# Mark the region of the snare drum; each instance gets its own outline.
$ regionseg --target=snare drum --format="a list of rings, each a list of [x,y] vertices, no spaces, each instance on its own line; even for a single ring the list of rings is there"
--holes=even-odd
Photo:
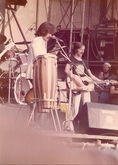
[[[45,54],[47,55],[39,55],[36,59],[33,64],[33,80],[34,94],[36,101],[37,108],[39,112],[49,112],[50,109],[54,108],[55,97],[56,93],[57,79],[57,58],[56,56],[49,53]]]
[[[17,60],[15,57],[15,53],[13,51],[9,50],[7,50],[5,54],[1,57],[0,64],[0,68],[5,71],[9,71],[10,68],[14,68],[17,64],[18,61]]]

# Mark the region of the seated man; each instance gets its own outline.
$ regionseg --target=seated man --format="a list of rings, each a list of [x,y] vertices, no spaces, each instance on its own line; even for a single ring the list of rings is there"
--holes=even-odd
[[[98,103],[103,103],[110,104],[110,97],[111,95],[109,91],[111,86],[111,83],[106,84],[104,83],[99,85],[102,87],[102,91],[101,88],[97,87],[96,86],[96,90],[98,93]],[[108,79],[108,82],[112,80],[115,80],[116,76],[112,74],[111,69],[111,64],[107,62],[105,62],[102,67],[102,73],[101,71],[98,77],[99,78],[104,81],[107,81]]]

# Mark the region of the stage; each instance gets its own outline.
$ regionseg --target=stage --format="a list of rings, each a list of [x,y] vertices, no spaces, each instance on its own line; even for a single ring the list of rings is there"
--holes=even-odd
[[[38,112],[35,123],[28,125],[29,118],[31,114],[31,111],[28,105],[10,104],[6,103],[0,105],[0,143],[1,148],[0,153],[0,164],[88,164],[118,164],[118,136],[108,136],[92,135],[75,133],[71,133],[64,130],[58,131],[53,130],[52,123],[48,122],[52,118],[47,118],[46,122],[48,123],[43,131],[39,125],[40,114]],[[61,122],[63,122],[64,117],[62,112],[61,115]],[[50,130],[45,130],[48,129]]]

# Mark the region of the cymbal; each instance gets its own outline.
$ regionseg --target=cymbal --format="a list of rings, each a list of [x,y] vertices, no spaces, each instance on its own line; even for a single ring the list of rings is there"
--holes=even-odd
[[[30,44],[32,42],[30,41],[24,41],[20,42],[16,42],[15,44]]]
[[[5,36],[2,34],[0,34],[0,44],[3,44],[6,40],[7,39],[6,36]]]

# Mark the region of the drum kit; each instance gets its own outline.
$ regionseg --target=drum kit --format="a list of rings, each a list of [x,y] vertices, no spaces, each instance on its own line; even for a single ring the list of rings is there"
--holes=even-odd
[[[40,112],[46,112],[51,110],[49,109],[54,109],[56,100],[57,80],[57,56],[51,53],[48,53],[44,55],[39,55],[35,60],[33,64],[33,87],[30,81],[26,79],[26,72],[28,60],[28,54],[25,52],[16,52],[11,48],[15,45],[11,41],[10,43],[6,45],[5,49],[0,53],[0,69],[2,73],[0,75],[0,97],[2,101],[3,101],[7,95],[9,104],[12,99],[17,103],[20,104],[26,104],[29,102],[26,100],[30,99],[29,103],[35,101],[37,105],[39,113]],[[6,92],[5,91],[5,96],[1,97],[1,96],[4,92],[3,89],[7,90],[7,94],[6,96]]]
[[[54,55],[50,53],[48,53],[45,55],[41,55],[36,58],[33,64],[34,73],[33,82],[33,87],[30,81],[26,79],[26,73],[28,58],[28,54],[23,52],[15,52],[11,49],[14,45],[15,44],[11,43],[0,53],[0,69],[2,72],[0,75],[0,97],[1,97],[3,102],[6,96],[8,100],[8,104],[12,100],[19,104],[23,104],[24,105],[32,101],[32,98],[38,98],[37,104],[39,111],[40,113],[40,111],[45,112],[50,110],[48,109],[53,109],[55,100],[55,96],[57,85],[57,56]],[[26,101],[27,98],[31,100]],[[3,96],[4,92],[5,96]]]
[[[3,103],[8,101],[8,103],[10,103],[12,99],[13,103],[14,101],[19,104],[27,104],[24,102],[26,93],[28,92],[31,87],[32,89],[32,84],[25,78],[27,66],[28,56],[28,54],[23,52],[14,52],[11,48],[15,45],[12,42],[7,45],[6,45],[4,50],[0,53],[0,101]]]
[[[59,118],[57,112],[56,106],[57,100],[56,96],[57,86],[57,56],[53,54],[49,53],[42,55],[37,56],[37,57],[33,63],[33,86],[30,81],[26,79],[26,72],[28,61],[28,54],[25,52],[16,52],[12,49],[11,49],[14,45],[15,44],[11,43],[7,45],[6,45],[5,49],[0,53],[0,68],[2,72],[0,75],[0,96],[3,92],[2,90],[3,88],[7,89],[8,103],[10,103],[11,99],[11,98],[15,100],[15,103],[22,104],[28,104],[28,99],[30,100],[29,103],[33,104],[33,108],[28,122],[28,125],[33,118],[35,112],[35,108],[39,112],[51,112],[56,130],[57,130],[54,117],[52,110],[55,110],[60,130],[61,128],[59,121]],[[3,102],[4,98],[0,98]]]

